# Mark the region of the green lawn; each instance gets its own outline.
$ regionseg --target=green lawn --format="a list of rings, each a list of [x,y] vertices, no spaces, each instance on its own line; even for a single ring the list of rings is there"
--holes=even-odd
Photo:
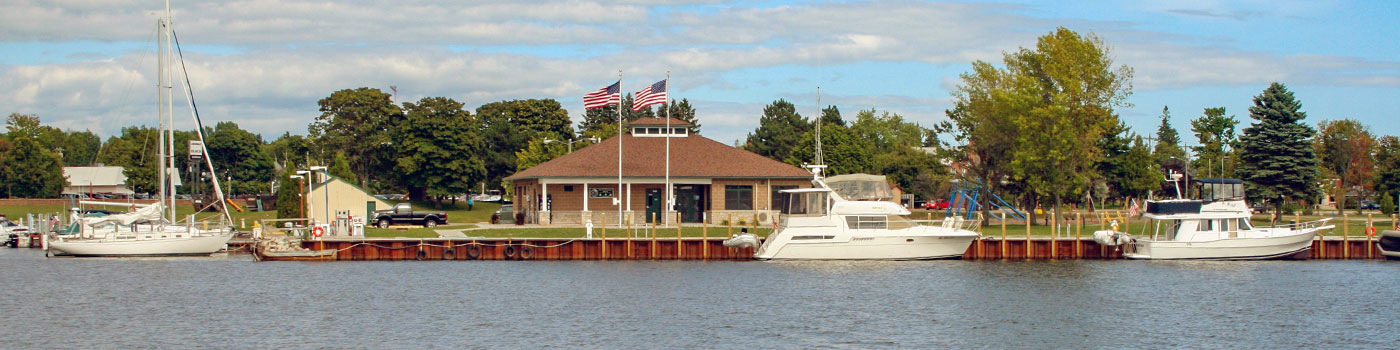
[[[441,208],[436,207],[430,202],[412,202],[414,210],[442,211],[447,214],[449,223],[458,224],[458,223],[467,224],[488,222],[492,214],[497,211],[501,204],[492,202],[478,202],[473,206],[473,210],[467,210],[467,206],[465,201],[458,201],[455,206],[450,202],[444,202]],[[393,204],[401,203],[407,201],[387,201]]]
[[[365,236],[372,238],[435,238],[439,237],[437,230],[466,229],[475,228],[475,225],[465,224],[454,224],[450,225],[446,225],[433,228],[418,227],[408,228],[395,228],[383,229],[367,227],[365,231]]]

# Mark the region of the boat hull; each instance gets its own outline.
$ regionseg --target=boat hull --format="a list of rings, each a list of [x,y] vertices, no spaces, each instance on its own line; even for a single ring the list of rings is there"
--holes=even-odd
[[[1257,238],[1233,238],[1208,241],[1181,242],[1175,241],[1156,241],[1140,239],[1130,245],[1132,251],[1125,251],[1123,256],[1130,259],[1173,260],[1253,260],[1280,259],[1304,259],[1308,257],[1316,231],[1311,230],[1293,235]]]
[[[50,253],[56,256],[95,257],[159,256],[209,255],[224,249],[228,241],[233,237],[232,233],[227,234],[173,238],[97,240],[55,240],[48,243]]]
[[[1400,231],[1388,230],[1378,235],[1378,246],[1380,251],[1385,258],[1389,260],[1400,260]]]
[[[254,249],[253,254],[255,261],[332,261],[337,259],[337,251],[333,249],[317,250],[287,251],[275,251],[263,249]]]
[[[759,260],[920,260],[961,258],[975,239],[977,235],[958,235],[936,236],[921,235],[917,236],[891,236],[868,238],[852,238],[848,240],[836,242],[798,242],[790,241],[779,246],[764,247],[754,257]]]

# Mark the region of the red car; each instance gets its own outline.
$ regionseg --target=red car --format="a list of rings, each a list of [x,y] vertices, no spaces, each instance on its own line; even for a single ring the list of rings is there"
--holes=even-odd
[[[945,210],[949,208],[950,204],[947,200],[939,200],[935,202],[928,202],[924,203],[924,209],[929,210]]]

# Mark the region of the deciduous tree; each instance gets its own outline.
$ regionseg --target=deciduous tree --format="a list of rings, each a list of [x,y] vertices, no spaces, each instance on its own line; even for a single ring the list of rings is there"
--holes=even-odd
[[[1376,146],[1375,141],[1368,128],[1358,121],[1349,119],[1319,122],[1318,136],[1314,141],[1314,148],[1321,165],[1334,174],[1340,182],[1334,197],[1338,199],[1337,209],[1339,214],[1348,204],[1346,200],[1348,193],[1355,189],[1364,194],[1374,176],[1374,164],[1372,154]]]
[[[1196,155],[1193,160],[1193,167],[1197,169],[1198,176],[1211,177],[1232,177],[1234,172],[1231,162],[1232,151],[1236,142],[1235,128],[1238,123],[1233,116],[1225,116],[1225,107],[1218,107],[1214,108],[1205,108],[1203,116],[1191,121],[1192,130],[1201,146],[1193,146],[1192,148]]]
[[[398,183],[408,188],[411,199],[420,200],[429,197],[439,200],[467,192],[476,184],[486,178],[485,162],[480,156],[486,148],[477,130],[477,126],[458,102],[448,98],[432,97],[422,99],[416,103],[404,103],[406,120],[394,135],[399,149],[395,169],[399,176]]]

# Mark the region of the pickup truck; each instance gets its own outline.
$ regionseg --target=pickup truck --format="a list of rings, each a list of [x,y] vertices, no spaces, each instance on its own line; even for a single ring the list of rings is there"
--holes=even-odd
[[[392,224],[400,224],[421,225],[425,227],[434,227],[437,225],[447,223],[447,214],[442,212],[414,211],[409,203],[399,203],[392,209],[375,211],[375,217],[374,221],[379,229],[387,228]]]

